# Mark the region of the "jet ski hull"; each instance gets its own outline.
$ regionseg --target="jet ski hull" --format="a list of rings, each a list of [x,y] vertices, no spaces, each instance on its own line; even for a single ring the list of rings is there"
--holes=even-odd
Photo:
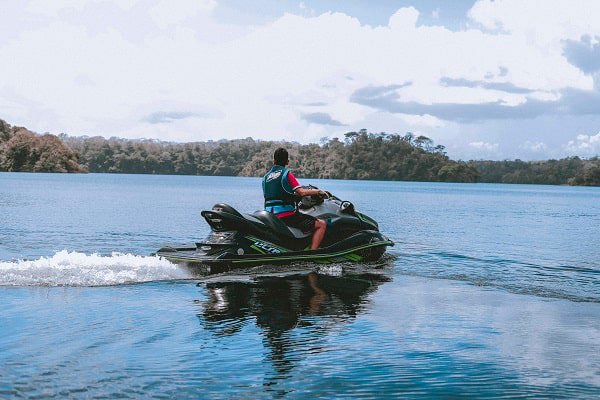
[[[394,246],[393,242],[377,231],[361,231],[342,241],[316,251],[305,250],[295,251],[253,236],[236,232],[228,232],[224,235],[213,233],[206,242],[199,242],[194,245],[165,247],[157,251],[156,255],[163,257],[172,262],[194,266],[201,264],[209,266],[223,266],[240,267],[264,264],[277,264],[297,262],[316,262],[321,263],[374,261],[380,258],[385,251],[387,246]],[[227,234],[232,235],[234,239],[229,243],[222,243],[222,238],[233,239]]]
[[[394,246],[393,242],[379,232],[378,223],[371,218],[355,210],[353,204],[331,195],[327,200],[320,199],[302,198],[302,204],[298,203],[298,211],[327,222],[327,228],[319,250],[309,251],[312,234],[303,232],[287,225],[273,214],[266,211],[257,211],[252,214],[242,214],[229,205],[222,203],[217,204],[210,210],[201,211],[202,215],[213,231],[204,241],[185,246],[167,246],[158,250],[155,254],[170,261],[191,266],[223,266],[240,267],[264,264],[277,264],[307,261],[311,262],[326,263],[344,261],[376,261],[384,254],[387,246]]]

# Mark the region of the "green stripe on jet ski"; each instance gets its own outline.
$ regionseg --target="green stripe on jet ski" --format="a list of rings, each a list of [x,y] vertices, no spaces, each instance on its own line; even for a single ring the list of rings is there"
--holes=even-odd
[[[361,256],[357,254],[351,253],[352,254],[347,254],[343,256],[352,261],[359,262],[362,258]]]
[[[327,254],[311,254],[292,256],[263,257],[261,258],[235,260],[227,259],[218,260],[219,264],[220,263],[244,264],[245,263],[256,263],[281,260],[282,261],[314,260],[316,262],[323,261],[328,264],[330,258],[332,258],[349,255],[357,251],[379,246],[389,246],[394,244],[390,241],[385,241],[383,242],[371,243],[335,253]],[[195,262],[202,263],[204,262],[209,264],[217,260],[212,259],[207,260],[199,259],[195,255],[183,256],[180,255],[174,256],[163,254],[156,254],[158,255],[172,261]],[[357,259],[356,261],[361,261]]]
[[[257,259],[229,260],[226,260],[232,263],[238,264],[243,263],[252,263],[268,261],[274,261],[281,260],[288,261],[313,259],[316,260],[320,260],[347,255],[347,254],[362,250],[383,245],[391,245],[393,242],[387,241],[385,242],[380,242],[361,246],[350,249],[336,253],[330,254],[315,254],[292,256],[266,257]]]

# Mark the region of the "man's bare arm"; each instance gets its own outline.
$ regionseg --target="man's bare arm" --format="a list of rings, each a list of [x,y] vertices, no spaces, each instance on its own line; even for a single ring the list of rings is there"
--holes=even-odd
[[[327,194],[325,191],[317,189],[307,189],[300,187],[296,189],[295,190],[295,194],[302,197],[307,196],[311,196],[315,195],[322,196],[327,196]]]

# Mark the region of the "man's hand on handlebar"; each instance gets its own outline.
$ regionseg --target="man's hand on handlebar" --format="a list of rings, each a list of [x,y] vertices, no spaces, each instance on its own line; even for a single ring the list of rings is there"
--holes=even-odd
[[[315,196],[326,197],[330,197],[329,193],[325,191],[318,189],[313,189],[297,188],[296,191],[295,191],[297,195],[302,196]]]

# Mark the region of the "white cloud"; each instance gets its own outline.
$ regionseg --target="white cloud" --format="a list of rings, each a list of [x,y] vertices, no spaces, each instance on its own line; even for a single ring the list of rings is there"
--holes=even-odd
[[[597,2],[480,1],[469,12],[475,27],[461,31],[451,31],[440,26],[416,26],[419,14],[415,7],[401,8],[390,17],[388,26],[370,27],[343,13],[326,13],[315,17],[287,14],[266,25],[235,27],[217,21],[212,14],[218,2],[211,0],[169,2],[165,0],[27,1],[18,10],[12,1],[0,5],[0,11],[15,16],[0,31],[0,51],[6,61],[0,67],[0,102],[5,120],[42,131],[145,137],[153,136],[173,140],[200,140],[251,136],[264,139],[283,138],[306,141],[339,134],[348,129],[366,128],[397,133],[398,129],[420,131],[445,128],[447,122],[429,115],[394,115],[351,102],[350,97],[356,90],[370,86],[412,84],[397,90],[403,100],[426,104],[445,103],[477,104],[482,103],[522,104],[530,98],[549,100],[559,98],[561,88],[592,89],[594,80],[564,58],[561,46],[566,37],[577,41],[582,34],[600,35],[600,26],[595,21]],[[443,77],[514,85],[525,90],[512,92],[485,87],[453,87],[439,84]],[[310,124],[301,117],[319,112],[347,126]],[[470,139],[469,149],[497,152],[500,144]],[[488,30],[500,26],[504,31],[500,34]]]
[[[471,141],[460,145],[460,139],[446,147],[446,149],[449,153],[454,154],[457,158],[465,160],[480,159],[491,159],[498,158],[500,154],[499,149],[499,144],[494,142],[478,141]]]
[[[410,125],[423,127],[424,128],[440,128],[445,126],[446,122],[428,114],[422,115],[415,115],[401,114],[399,117]]]
[[[25,10],[33,14],[44,15],[50,17],[58,17],[65,14],[80,12],[84,10],[86,6],[92,4],[96,5],[105,1],[103,0],[88,0],[84,1],[76,0],[54,0],[50,1],[44,0],[30,0],[25,2]],[[150,5],[152,0],[113,0],[109,3],[123,10],[130,10],[137,4],[143,4]],[[174,8],[178,7],[176,2],[172,2]]]
[[[148,10],[149,14],[161,29],[165,29],[171,26],[179,24],[200,14],[206,15],[213,11],[216,6],[216,1],[212,0],[182,0],[178,1],[160,0]]]
[[[508,33],[538,45],[561,46],[556,42],[557,38],[568,39],[578,39],[586,33],[599,30],[597,20],[600,13],[600,3],[593,0],[568,0],[548,2],[537,0],[478,0],[467,15],[474,21],[489,29],[495,29],[499,28]]]
[[[412,7],[408,7],[406,8],[402,8],[395,12],[389,19],[388,27],[392,30],[399,31],[404,31],[410,29],[414,29],[416,25],[419,16],[419,12],[416,8]]]
[[[491,143],[480,141],[476,141],[478,142],[470,142],[468,145],[476,149],[481,149],[489,151],[494,151],[498,149],[498,143]]]
[[[581,134],[577,136],[575,140],[571,140],[565,145],[565,149],[573,155],[594,156],[600,155],[600,132],[595,135],[589,135]]]
[[[543,142],[537,141],[526,141],[520,145],[519,148],[533,152],[541,152],[547,150],[548,146]]]
[[[76,0],[58,0],[52,1],[36,0],[32,0],[27,3],[25,10],[33,14],[38,14],[55,17],[61,12],[68,10],[80,11],[83,9],[84,3],[80,1]]]

